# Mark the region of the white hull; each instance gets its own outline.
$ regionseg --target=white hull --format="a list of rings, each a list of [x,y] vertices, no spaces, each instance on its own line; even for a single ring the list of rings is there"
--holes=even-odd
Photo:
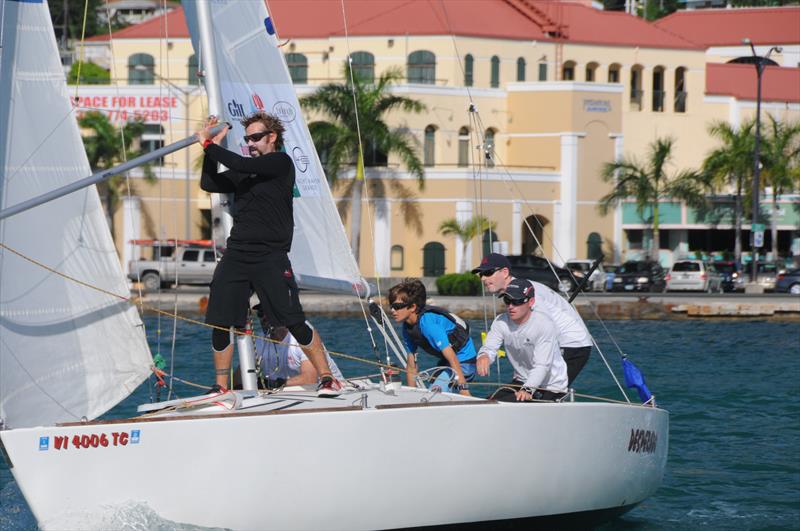
[[[438,395],[437,400],[454,400],[425,407],[418,401],[425,393],[404,389],[398,399],[375,390],[352,392],[336,400],[317,399],[265,415],[257,407],[224,416],[163,417],[156,421],[103,423],[75,426],[19,429],[0,432],[16,481],[40,524],[58,526],[59,515],[96,512],[108,507],[143,502],[164,519],[204,526],[237,529],[377,529],[513,519],[605,510],[634,505],[654,493],[661,483],[668,452],[668,412],[656,408],[608,403],[499,404],[482,401],[466,402],[453,395]],[[73,436],[107,436],[108,447],[74,448]],[[128,433],[128,444],[113,446],[113,433]],[[55,450],[55,436],[67,436],[69,447]],[[295,404],[296,393],[266,407]],[[348,408],[366,393],[368,407]],[[637,429],[656,434],[630,442]],[[374,408],[376,403],[406,402],[396,407]],[[48,437],[48,450],[40,449],[41,437]],[[138,444],[130,440],[133,430],[139,430]]]

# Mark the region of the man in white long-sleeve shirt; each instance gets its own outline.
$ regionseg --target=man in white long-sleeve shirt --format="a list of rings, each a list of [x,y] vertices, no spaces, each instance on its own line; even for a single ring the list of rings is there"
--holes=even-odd
[[[593,343],[587,328],[575,308],[565,299],[547,286],[538,282],[527,280],[534,287],[536,294],[536,303],[535,310],[545,313],[552,319],[558,329],[558,339],[564,360],[567,364],[568,380],[568,386],[572,383],[588,361]],[[491,293],[501,293],[505,290],[507,285],[515,279],[510,273],[511,265],[506,257],[497,253],[491,253],[483,258],[480,265],[471,271],[480,276],[486,290]]]
[[[511,384],[514,390],[502,388],[491,397],[501,401],[554,401],[564,396],[567,390],[567,367],[561,355],[557,338],[558,332],[555,324],[547,314],[532,309],[535,303],[535,290],[527,280],[514,280],[506,286],[502,297],[507,307],[507,312],[497,317],[492,324],[484,344],[479,351],[477,361],[477,373],[482,376],[487,375],[491,364],[496,358],[498,350],[503,346],[514,369],[514,378]]]

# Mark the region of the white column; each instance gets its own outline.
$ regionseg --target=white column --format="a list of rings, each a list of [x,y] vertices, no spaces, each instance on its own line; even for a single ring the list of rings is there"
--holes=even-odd
[[[623,244],[622,217],[623,210],[621,202],[614,208],[614,231],[613,235],[614,245],[614,255],[613,259],[615,263],[622,263],[621,252]],[[614,140],[614,160],[618,161],[622,160],[624,152],[624,138],[623,134],[612,134],[611,136]]]
[[[130,243],[130,241],[141,238],[141,200],[137,197],[122,197],[123,218],[122,221],[123,225],[122,230],[123,238],[122,247],[123,251],[122,258],[122,267],[125,274],[129,274],[129,262],[140,258],[141,254],[141,247]]]
[[[557,229],[556,245],[563,261],[576,256],[576,233],[577,199],[578,149],[579,134],[570,133],[561,135],[561,152],[560,165],[561,169],[560,194],[560,215],[556,217]],[[554,254],[554,260],[558,260],[559,256]]]
[[[456,204],[456,219],[460,224],[470,220],[473,215],[473,203],[468,201],[458,201]],[[455,261],[455,272],[462,272],[462,262],[463,256],[462,249],[463,243],[461,238],[456,238]],[[472,255],[472,242],[469,242],[466,250],[467,259],[466,261],[468,270],[470,266],[470,258]]]
[[[374,252],[375,268],[376,274],[385,277],[390,276],[391,233],[391,202],[387,199],[382,200],[374,200],[375,225],[374,228]]]
[[[511,247],[512,245],[511,254],[514,255],[520,255],[522,252],[522,224],[521,203],[515,200],[512,204],[512,223],[511,234],[512,240]]]

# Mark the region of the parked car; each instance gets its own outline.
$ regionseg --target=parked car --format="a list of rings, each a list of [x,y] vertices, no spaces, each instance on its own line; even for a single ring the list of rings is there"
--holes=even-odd
[[[659,263],[654,261],[639,260],[625,262],[615,274],[612,291],[641,291],[660,292],[664,291],[666,285],[665,276],[665,271]]]
[[[784,292],[796,295],[800,295],[800,268],[794,269],[779,273],[776,277],[774,291],[783,293]]]
[[[178,247],[174,252],[170,252],[171,256],[164,256],[168,253],[161,254],[154,260],[130,260],[128,278],[134,281],[140,281],[146,291],[156,291],[161,287],[177,283],[184,284],[210,284],[217,264],[215,250],[207,247]]]
[[[548,286],[555,291],[565,293],[570,293],[576,289],[577,285],[573,279],[570,271],[551,263],[545,258],[532,255],[509,255],[507,257],[512,266],[511,273],[514,277],[523,278],[539,282]],[[557,280],[553,274],[554,269],[558,277]]]
[[[571,259],[566,262],[564,267],[572,271],[575,278],[578,283],[582,282],[586,274],[591,268],[594,263],[594,260],[589,260]],[[597,291],[605,291],[606,274],[601,262],[592,273],[590,278],[586,285],[586,290]]]
[[[719,272],[722,277],[722,285],[723,291],[731,292],[744,290],[745,276],[746,276],[735,261],[720,261],[714,263],[715,269]]]
[[[776,283],[776,277],[778,273],[778,265],[771,262],[759,262],[757,265],[757,269],[756,282],[764,287],[764,291],[773,291]]]
[[[666,291],[702,291],[710,293],[715,292],[722,292],[722,276],[710,263],[699,260],[679,260],[673,264],[671,270],[666,276]]]

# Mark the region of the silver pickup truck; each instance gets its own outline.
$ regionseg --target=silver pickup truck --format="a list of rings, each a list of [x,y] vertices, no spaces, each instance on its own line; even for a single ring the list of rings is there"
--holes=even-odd
[[[129,272],[128,277],[135,282],[141,281],[146,291],[156,291],[161,287],[165,287],[177,284],[210,284],[216,267],[215,249],[211,248],[179,247],[172,256],[166,257],[156,260],[133,260],[129,262]]]

